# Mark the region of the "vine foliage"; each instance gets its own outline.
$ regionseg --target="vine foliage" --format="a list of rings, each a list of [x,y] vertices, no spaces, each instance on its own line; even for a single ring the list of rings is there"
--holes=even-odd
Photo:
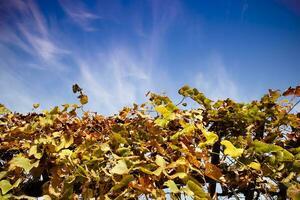
[[[300,87],[290,88],[283,93],[271,90],[259,100],[248,103],[238,103],[230,99],[213,101],[197,90],[186,86],[182,87],[179,92],[183,99],[178,105],[174,103],[166,96],[148,92],[149,102],[124,108],[116,115],[107,117],[85,110],[84,106],[88,101],[88,97],[78,85],[73,85],[73,92],[79,94],[79,103],[57,106],[49,110],[38,112],[39,104],[33,104],[35,111],[25,114],[9,111],[4,105],[0,105],[0,199],[29,199],[42,196],[46,199],[85,199],[94,198],[102,200],[115,199],[164,199],[168,198],[179,199],[189,196],[195,199],[217,199],[221,197],[230,197],[250,199],[258,199],[263,196],[270,198],[300,200],[300,114],[293,110],[299,101]],[[196,108],[184,107],[191,101],[198,103]]]

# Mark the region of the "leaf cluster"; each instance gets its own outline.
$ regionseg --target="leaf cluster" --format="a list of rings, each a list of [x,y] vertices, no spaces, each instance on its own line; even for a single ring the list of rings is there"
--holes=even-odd
[[[168,196],[173,199],[179,199],[184,196],[189,196],[195,199],[216,199],[222,196],[239,198],[241,194],[247,199],[257,199],[262,196],[269,197],[299,199],[300,193],[300,133],[300,116],[293,109],[299,96],[299,87],[289,89],[283,93],[271,90],[258,101],[247,103],[238,103],[230,99],[213,101],[194,88],[184,86],[178,91],[185,101],[188,97],[198,103],[199,107],[195,109],[186,108],[186,102],[182,101],[176,105],[166,96],[150,93],[149,102],[124,108],[116,115],[107,117],[91,112],[84,111],[81,107],[88,102],[88,98],[78,85],[73,85],[73,93],[79,93],[80,104],[67,104],[47,111],[24,114],[11,112],[0,103],[0,199],[28,199],[41,196],[45,199],[77,199],[81,198],[113,199],[137,199],[141,197],[156,199],[164,199]],[[222,189],[215,191],[218,184]]]

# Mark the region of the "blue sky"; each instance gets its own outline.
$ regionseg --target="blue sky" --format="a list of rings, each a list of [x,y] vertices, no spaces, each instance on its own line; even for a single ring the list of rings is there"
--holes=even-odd
[[[213,99],[230,97],[239,101],[248,101],[258,98],[270,88],[282,90],[290,86],[300,85],[300,3],[296,0],[188,0],[183,1],[171,0],[125,0],[121,1],[109,0],[102,1],[44,0],[37,1],[29,0],[1,0],[0,5],[0,101],[12,110],[23,112],[31,111],[33,103],[40,103],[42,108],[48,108],[52,106],[76,102],[76,97],[72,94],[71,87],[73,83],[77,83],[84,88],[90,99],[88,108],[103,114],[114,114],[124,106],[147,101],[145,95],[148,91],[165,92],[175,100],[178,100],[177,89],[186,84],[196,87]]]

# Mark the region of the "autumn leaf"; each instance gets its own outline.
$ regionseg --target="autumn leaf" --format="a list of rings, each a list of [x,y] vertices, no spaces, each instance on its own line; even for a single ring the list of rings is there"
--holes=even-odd
[[[31,160],[25,157],[20,154],[18,156],[14,157],[13,158],[9,163],[10,164],[9,166],[9,170],[12,170],[16,168],[17,167],[19,167],[25,170],[26,173],[30,173],[29,172],[33,167],[37,167],[39,164],[39,160],[33,163],[31,163]]]
[[[295,93],[295,89],[291,87],[290,87],[283,93],[283,97],[284,96],[294,95]]]
[[[211,146],[218,141],[219,138],[218,135],[213,132],[208,131],[204,128],[202,124],[199,125],[198,123],[197,126],[199,128],[206,139],[206,141],[205,142],[201,142],[199,145],[201,146],[199,147],[202,147],[206,145],[210,145]]]
[[[243,153],[244,149],[240,148],[236,148],[231,142],[227,140],[224,140],[220,143],[225,146],[224,154],[227,155],[232,156],[230,157],[235,158],[241,156]]]
[[[258,170],[262,169],[261,168],[261,164],[257,162],[251,162],[248,166],[253,169]]]
[[[36,109],[41,105],[37,103],[36,103],[32,105],[34,106],[33,107]]]
[[[2,192],[2,194],[5,194],[12,189],[12,186],[8,180],[1,180],[0,183],[0,188]]]
[[[128,174],[129,172],[129,170],[125,161],[126,160],[119,160],[116,165],[112,168],[110,172],[113,174],[120,174],[118,175]]]
[[[297,86],[295,90],[295,95],[299,97],[300,97],[300,86]]]
[[[164,185],[168,187],[172,193],[179,193],[180,191],[177,186],[175,182],[173,180],[169,180],[165,182]]]
[[[80,103],[83,105],[88,103],[88,96],[86,95],[80,95],[79,99],[80,97]]]

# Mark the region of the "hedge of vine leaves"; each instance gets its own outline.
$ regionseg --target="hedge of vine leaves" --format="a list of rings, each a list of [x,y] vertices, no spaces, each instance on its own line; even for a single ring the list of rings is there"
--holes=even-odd
[[[300,114],[294,111],[295,104],[299,103],[300,87],[290,88],[283,93],[271,90],[259,100],[248,103],[238,103],[230,99],[214,101],[207,98],[200,92],[187,86],[182,87],[178,92],[184,98],[176,105],[166,96],[148,93],[149,102],[124,108],[114,116],[106,117],[93,112],[85,111],[84,106],[89,100],[78,85],[73,85],[73,92],[78,94],[79,104],[67,104],[47,111],[24,114],[9,111],[4,105],[0,105],[0,199],[34,199],[41,196],[45,199],[144,199],[201,199],[235,198],[256,199],[300,199]],[[185,107],[188,101],[195,101],[198,106],[194,109]],[[40,105],[34,104],[35,109]]]

